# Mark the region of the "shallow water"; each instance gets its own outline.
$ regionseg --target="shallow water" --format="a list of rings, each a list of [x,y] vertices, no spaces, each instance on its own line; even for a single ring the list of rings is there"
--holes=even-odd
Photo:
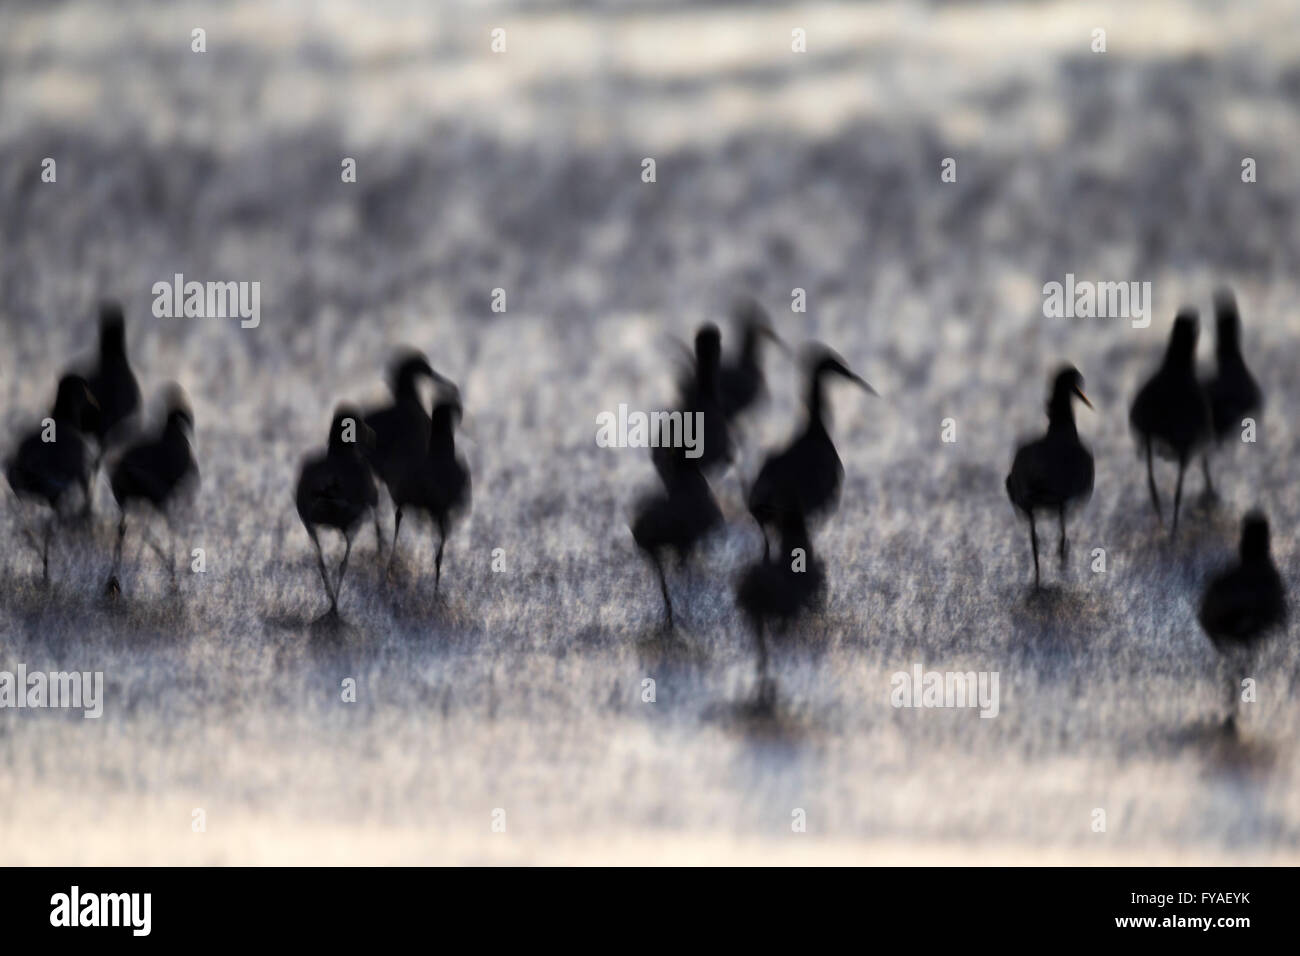
[[[0,668],[103,670],[106,714],[0,710],[0,863],[551,862],[1293,862],[1300,853],[1296,625],[1262,650],[1237,740],[1217,731],[1225,686],[1194,612],[1203,578],[1232,554],[1240,513],[1257,502],[1270,513],[1279,568],[1296,581],[1296,399],[1288,393],[1297,336],[1297,35],[1285,2],[1214,16],[1199,5],[1161,2],[1105,13],[1110,53],[1088,49],[1099,14],[1085,4],[604,6],[326,3],[303,9],[249,3],[5,5],[0,14],[0,316],[0,403],[10,430],[38,419],[60,369],[89,346],[96,298],[125,301],[131,351],[146,393],[179,379],[193,400],[204,487],[177,550],[205,549],[207,572],[181,574],[174,593],[155,558],[131,537],[119,605],[101,599],[117,515],[102,482],[94,521],[60,534],[45,587],[10,495],[0,521]],[[775,650],[776,712],[753,713],[755,641],[732,604],[734,579],[762,550],[740,489],[797,422],[798,372],[776,352],[769,358],[771,402],[749,422],[741,471],[715,485],[729,525],[670,581],[681,627],[665,639],[657,586],[626,530],[630,505],[655,477],[645,452],[596,447],[596,414],[619,405],[655,409],[671,397],[674,345],[743,289],[760,297],[788,341],[825,340],[885,395],[836,390],[834,432],[847,473],[839,514],[814,539],[830,579],[825,610]],[[464,392],[475,509],[450,540],[439,598],[432,597],[432,533],[411,522],[397,579],[387,582],[363,531],[333,624],[291,494],[297,461],[322,443],[336,400],[379,401],[384,360],[398,342],[420,346]],[[1185,523],[1173,543],[1157,528],[1126,421],[1128,400],[1161,352],[1174,309],[1227,280],[1238,291],[1248,359],[1270,397],[1259,440],[1219,456],[1217,509],[1199,502],[1200,474],[1189,476]],[[1001,486],[1017,437],[1041,430],[1047,377],[1065,359],[1081,368],[1097,412],[1078,415],[1097,460],[1096,493],[1072,522],[1069,566],[1057,569],[1054,526],[1046,529],[1045,594],[1032,597],[1028,539]],[[1069,274],[1153,282],[1153,323],[1042,317],[1041,285]],[[151,285],[174,275],[262,282],[262,322],[153,318]],[[1000,713],[890,707],[890,675],[913,668],[999,672]],[[789,53],[791,27],[808,29],[809,53]],[[1259,182],[1240,182],[1240,157],[1258,160]],[[958,159],[958,183],[939,183],[939,162]],[[340,183],[341,157],[357,158],[358,182]],[[208,53],[188,51],[193,26],[207,29]],[[495,25],[507,27],[507,53],[487,49]],[[39,182],[45,156],[57,158],[58,183]],[[793,288],[807,290],[808,312],[788,310]],[[645,156],[657,159],[657,183],[640,181]],[[940,441],[942,419],[955,419],[956,443]]]

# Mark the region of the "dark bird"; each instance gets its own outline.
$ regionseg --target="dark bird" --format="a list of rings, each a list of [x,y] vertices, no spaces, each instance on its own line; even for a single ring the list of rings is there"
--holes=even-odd
[[[1162,365],[1153,377],[1142,386],[1131,408],[1130,422],[1146,455],[1150,495],[1158,517],[1163,520],[1153,469],[1153,452],[1178,461],[1178,476],[1175,495],[1172,532],[1176,532],[1181,500],[1183,479],[1188,461],[1197,448],[1207,441],[1211,433],[1210,410],[1203,390],[1195,375],[1195,355],[1198,333],[1198,314],[1194,308],[1182,308],[1176,316],[1169,344]]]
[[[103,451],[128,436],[130,422],[142,404],[140,389],[127,357],[123,311],[120,305],[114,302],[105,302],[100,308],[100,330],[98,362],[87,378],[90,389],[98,404],[98,414],[93,431]]]
[[[396,508],[391,561],[396,559],[397,538],[404,513],[412,511],[429,516],[439,536],[435,559],[435,594],[440,583],[441,567],[446,539],[456,519],[470,508],[471,502],[471,477],[466,460],[456,451],[455,432],[463,413],[459,392],[454,385],[442,379],[439,385],[439,395],[432,412],[426,453],[412,468],[402,470],[400,477],[390,489]]]
[[[1218,652],[1227,660],[1234,660],[1238,666],[1230,684],[1231,710],[1224,727],[1234,731],[1239,699],[1239,679],[1246,674],[1254,650],[1267,635],[1285,624],[1287,612],[1284,584],[1271,558],[1269,524],[1264,515],[1256,509],[1243,519],[1238,564],[1212,578],[1206,590],[1199,611],[1199,622]]]
[[[781,344],[772,328],[768,317],[760,305],[751,298],[740,301],[734,312],[735,323],[740,333],[741,348],[739,353],[732,361],[723,363],[720,370],[719,393],[722,412],[728,420],[734,419],[761,399],[766,393],[765,377],[762,366],[762,344],[765,339]]]
[[[108,595],[116,597],[122,590],[117,576],[125,537],[128,510],[138,506],[162,515],[173,538],[172,519],[175,509],[187,502],[198,489],[199,471],[191,445],[194,420],[188,401],[179,386],[173,385],[165,389],[166,417],[160,433],[130,446],[108,466],[111,489],[121,515],[119,523],[112,570],[106,588]],[[171,579],[175,581],[175,555],[174,540],[169,542],[172,546],[166,553],[150,536],[145,526],[144,539],[168,568]]]
[[[335,409],[326,450],[307,459],[302,463],[295,496],[297,511],[317,552],[319,571],[330,602],[329,615],[337,614],[337,603],[355,534],[361,522],[377,504],[377,491],[367,459],[367,450],[373,447],[374,434],[356,407],[341,404]],[[345,538],[345,552],[339,568],[336,586],[331,586],[319,538],[320,528],[334,528]]]
[[[1235,298],[1229,289],[1220,289],[1215,295],[1216,329],[1216,374],[1204,386],[1211,413],[1213,433],[1216,443],[1220,443],[1231,434],[1238,434],[1244,418],[1263,410],[1263,396],[1261,390],[1247,367],[1241,352],[1241,322]],[[1208,460],[1209,452],[1208,447],[1202,460],[1207,493],[1214,495]]]
[[[26,536],[42,555],[43,579],[48,580],[49,547],[54,521],[69,514],[79,492],[83,503],[89,498],[93,466],[92,450],[83,434],[87,423],[96,417],[95,400],[85,379],[75,375],[67,375],[60,380],[54,405],[46,421],[23,437],[12,457],[5,463],[5,472],[9,485],[20,500],[34,501],[49,507],[51,513],[45,522],[43,543],[38,544],[30,531]]]
[[[814,346],[808,353],[806,361],[808,369],[806,400],[807,420],[802,431],[784,450],[767,457],[748,493],[748,508],[764,531],[766,553],[768,527],[780,528],[790,515],[797,514],[806,524],[835,510],[843,478],[843,467],[827,429],[828,415],[823,384],[828,375],[845,377],[872,395],[878,394],[870,384],[848,369],[840,357],[824,346]]]
[[[748,568],[739,579],[736,592],[737,603],[754,631],[758,647],[758,703],[769,707],[775,698],[775,687],[768,675],[769,635],[784,636],[797,618],[811,611],[819,604],[824,592],[825,574],[822,564],[815,557],[803,517],[798,511],[786,511],[779,518],[780,549],[774,557],[765,554],[762,560]]]
[[[365,413],[364,422],[374,433],[374,447],[366,453],[376,475],[390,491],[400,481],[403,474],[418,465],[427,454],[431,422],[419,390],[419,382],[423,377],[436,382],[441,378],[434,371],[424,355],[414,350],[401,352],[390,367],[388,381],[393,397],[392,404]],[[374,512],[377,546],[382,553],[382,538],[378,508]]]
[[[673,628],[673,611],[663,563],[669,554],[675,554],[679,565],[684,565],[697,544],[711,531],[722,524],[722,515],[697,459],[690,459],[667,447],[661,430],[661,445],[651,451],[654,462],[665,489],[643,497],[636,507],[631,529],[635,544],[648,555],[657,573],[665,606],[667,628]]]
[[[1047,406],[1048,428],[1045,436],[1022,446],[1017,451],[1005,483],[1009,498],[1029,519],[1035,571],[1035,588],[1040,586],[1035,510],[1045,510],[1057,513],[1060,525],[1059,555],[1063,565],[1067,555],[1066,513],[1069,508],[1087,501],[1093,489],[1094,463],[1090,451],[1079,439],[1074,417],[1072,400],[1076,397],[1091,409],[1091,404],[1083,391],[1083,378],[1074,366],[1067,366],[1056,374]]]
[[[695,355],[694,368],[679,383],[678,409],[685,414],[700,414],[702,418],[702,446],[699,457],[694,461],[701,471],[708,473],[726,468],[734,459],[734,449],[727,422],[728,418],[722,398],[721,334],[716,325],[706,322],[697,332],[695,339]],[[679,449],[678,455],[684,457],[685,453]]]

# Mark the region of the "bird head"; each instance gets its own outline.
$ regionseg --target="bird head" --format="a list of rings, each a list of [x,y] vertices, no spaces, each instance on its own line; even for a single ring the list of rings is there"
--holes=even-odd
[[[99,307],[100,355],[125,355],[125,337],[124,316],[122,306],[117,301],[104,301]]]
[[[1224,287],[1214,293],[1214,302],[1216,322],[1216,347],[1219,352],[1225,349],[1235,350],[1239,344],[1240,332],[1240,319],[1235,297],[1230,289]]]
[[[695,351],[696,361],[699,366],[705,368],[714,368],[719,364],[721,357],[721,338],[719,328],[714,323],[706,323],[698,329],[695,338]]]
[[[391,391],[396,395],[414,389],[419,377],[426,376],[432,379],[437,376],[424,353],[412,348],[407,348],[398,352],[389,366],[388,381]]]
[[[1176,315],[1167,353],[1167,360],[1175,360],[1182,363],[1191,363],[1194,359],[1199,331],[1199,312],[1194,308],[1184,306]]]
[[[1088,408],[1093,409],[1092,404],[1083,391],[1084,379],[1080,372],[1073,366],[1064,366],[1056,374],[1053,387],[1051,405],[1063,401],[1068,405],[1072,398],[1079,398]]]
[[[162,389],[163,404],[166,410],[166,427],[170,429],[178,429],[192,434],[194,427],[194,417],[188,397],[184,390],[179,384],[171,382]]]
[[[827,375],[836,375],[852,382],[870,394],[878,397],[879,393],[864,379],[849,369],[842,357],[826,346],[814,344],[809,350],[807,360],[810,371],[810,376],[816,383]]]

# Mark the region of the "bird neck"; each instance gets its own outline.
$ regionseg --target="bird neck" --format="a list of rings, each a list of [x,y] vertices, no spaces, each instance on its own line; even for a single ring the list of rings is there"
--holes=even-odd
[[[746,327],[742,340],[741,359],[742,364],[746,366],[756,366],[758,362],[761,343],[761,334],[756,326],[752,325]]]
[[[1077,430],[1070,396],[1054,396],[1048,406],[1048,435],[1064,436],[1077,439]]]

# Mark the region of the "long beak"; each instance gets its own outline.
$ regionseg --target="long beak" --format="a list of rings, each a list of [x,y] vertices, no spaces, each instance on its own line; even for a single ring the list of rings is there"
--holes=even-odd
[[[1096,410],[1092,404],[1081,388],[1075,387],[1074,390],[1074,394],[1091,410]]]
[[[858,385],[873,396],[880,397],[878,392],[865,379],[854,373],[845,369],[842,374],[851,381]]]

